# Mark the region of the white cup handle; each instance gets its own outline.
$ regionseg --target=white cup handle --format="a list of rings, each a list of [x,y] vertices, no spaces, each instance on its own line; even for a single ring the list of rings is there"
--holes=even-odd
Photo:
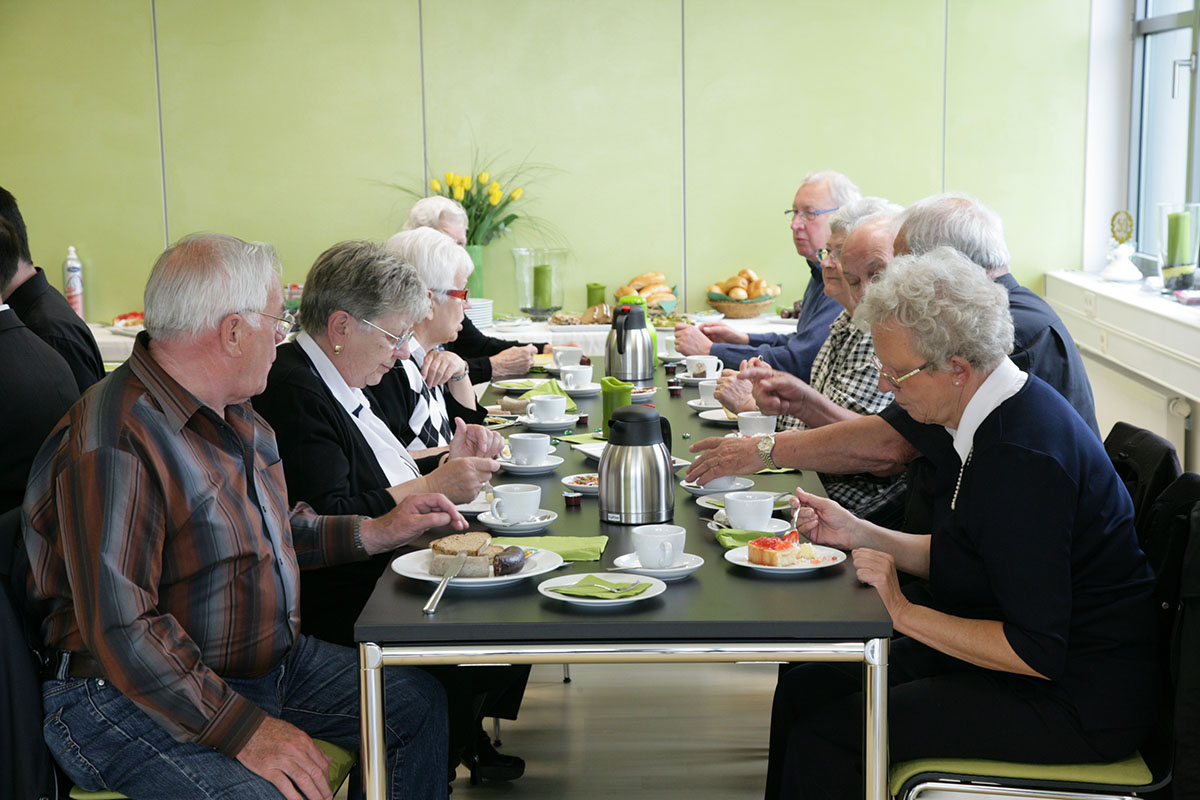
[[[502,507],[502,500],[499,498],[495,498],[490,505],[491,513],[493,517],[502,522],[505,520],[500,510]]]
[[[717,363],[716,372],[717,376],[720,376],[724,369],[723,361],[719,358],[717,358]]]
[[[672,542],[668,541],[663,541],[660,545],[660,549],[662,557],[662,563],[660,564],[660,568],[671,567],[674,563],[674,550]]]

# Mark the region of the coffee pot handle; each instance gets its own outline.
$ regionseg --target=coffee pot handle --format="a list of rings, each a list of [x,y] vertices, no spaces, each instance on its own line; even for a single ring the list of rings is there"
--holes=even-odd
[[[662,432],[663,440],[666,446],[669,457],[672,457],[672,448],[671,429],[669,420],[664,416],[660,416],[660,425]]]
[[[613,326],[616,333],[617,348],[619,354],[625,355],[625,326],[629,315],[628,313],[629,309],[626,307],[621,310],[626,313],[621,313],[614,319]]]

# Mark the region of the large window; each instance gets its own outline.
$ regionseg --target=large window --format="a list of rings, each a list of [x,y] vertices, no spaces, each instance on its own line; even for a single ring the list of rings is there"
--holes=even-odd
[[[1197,154],[1196,137],[1200,130],[1196,122],[1196,74],[1197,26],[1193,0],[1138,0],[1134,31],[1135,35],[1129,209],[1134,216],[1137,249],[1151,273],[1158,250],[1157,204],[1164,202],[1200,202],[1200,180],[1196,180]]]

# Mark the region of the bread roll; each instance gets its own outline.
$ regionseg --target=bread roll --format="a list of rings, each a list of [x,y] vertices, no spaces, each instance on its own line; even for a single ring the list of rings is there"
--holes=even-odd
[[[751,282],[750,286],[747,288],[748,298],[753,299],[766,295],[766,280],[758,279]]]
[[[731,299],[738,300],[743,300],[748,299],[748,293],[746,289],[740,286],[736,286],[728,290],[727,294]]]
[[[640,289],[639,294],[644,297],[655,293],[670,292],[671,290],[669,286],[661,282],[656,282]]]
[[[715,283],[706,288],[706,293],[717,293],[724,294],[724,288],[720,283]]]
[[[663,273],[651,271],[639,275],[630,281],[629,285],[639,290],[648,285],[661,282],[665,282],[666,277]]]
[[[768,285],[766,291],[766,295],[773,297],[779,296],[781,293],[781,287],[777,285]]]
[[[749,281],[753,282],[759,279],[759,277],[753,270],[746,268],[739,271],[738,276],[747,278]]]
[[[627,284],[618,288],[615,293],[615,296],[618,300],[622,297],[634,295],[637,295],[637,290],[631,285]]]

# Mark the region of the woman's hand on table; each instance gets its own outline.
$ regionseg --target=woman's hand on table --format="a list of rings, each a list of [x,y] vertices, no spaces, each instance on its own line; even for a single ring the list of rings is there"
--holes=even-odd
[[[852,557],[856,570],[856,575],[859,581],[875,588],[893,620],[898,620],[905,606],[909,604],[900,587],[895,561],[890,554],[870,548],[859,548],[852,551]]]
[[[533,357],[536,353],[536,347],[532,345],[510,347],[490,357],[493,379],[499,379],[523,376],[528,373],[533,364]]]
[[[435,350],[427,353],[421,368],[421,374],[427,385],[432,388],[444,385],[452,379],[466,373],[467,367],[466,362],[459,356],[449,351],[441,350]]]
[[[795,491],[796,498],[792,500],[795,529],[813,543],[848,550],[862,546],[862,520],[839,505],[836,501],[810,494],[797,487]]]
[[[458,530],[465,530],[468,526],[466,519],[454,508],[454,504],[442,493],[424,493],[407,496],[390,511],[381,517],[364,519],[360,531],[362,544],[369,555],[387,552],[408,542],[431,528],[449,525]]]
[[[751,411],[756,409],[752,393],[752,384],[748,381],[741,378],[739,372],[731,369],[725,369],[717,379],[717,385],[714,396],[724,407],[734,412]]]
[[[695,443],[689,448],[691,452],[700,454],[688,468],[686,475],[687,479],[701,485],[718,477],[754,473],[763,468],[764,464],[758,453],[756,438],[734,438],[712,437]]]
[[[489,430],[481,425],[467,424],[460,418],[455,417],[455,431],[449,446],[449,455],[450,459],[466,457],[496,458],[501,454],[505,446],[505,440],[499,433]]]
[[[451,458],[423,478],[427,487],[445,495],[454,503],[466,503],[473,500],[486,482],[490,481],[495,472],[499,469],[499,462],[492,458],[472,457]]]

